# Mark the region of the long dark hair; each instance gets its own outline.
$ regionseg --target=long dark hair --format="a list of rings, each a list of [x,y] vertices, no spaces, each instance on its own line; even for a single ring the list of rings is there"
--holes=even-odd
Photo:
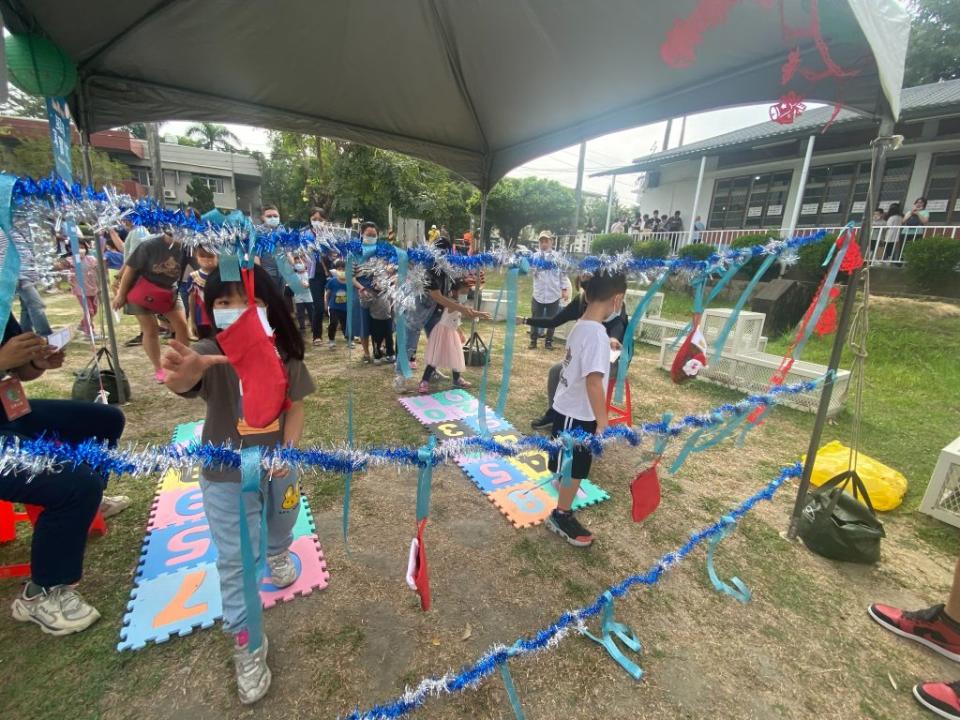
[[[305,353],[304,341],[298,330],[274,281],[258,264],[253,267],[254,279],[254,296],[265,303],[267,314],[267,318],[274,331],[277,348],[284,360],[303,360]],[[239,294],[246,299],[246,291],[241,281],[225,281],[221,279],[219,267],[208,276],[204,289],[204,304],[212,325],[216,331],[213,308],[215,299],[234,294]]]

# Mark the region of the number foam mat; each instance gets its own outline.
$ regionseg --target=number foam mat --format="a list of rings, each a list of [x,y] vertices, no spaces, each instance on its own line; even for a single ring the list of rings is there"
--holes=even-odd
[[[528,451],[511,458],[477,454],[458,457],[457,463],[473,483],[517,529],[532,527],[543,522],[557,504],[557,484],[549,470],[547,455],[541,451]],[[419,422],[427,427],[439,440],[464,438],[481,434],[478,417],[479,401],[463,389],[455,389],[422,396],[400,398],[400,403]],[[485,415],[488,430],[493,438],[505,442],[515,442],[519,435],[511,423],[486,406]],[[572,508],[577,510],[609,499],[609,495],[601,488],[588,480],[583,480]]]
[[[164,642],[174,635],[185,636],[197,629],[212,627],[222,614],[215,547],[204,515],[199,484],[199,468],[194,468],[186,478],[177,470],[170,470],[160,479],[144,542],[131,596],[123,622],[118,650],[144,648],[148,642]],[[298,518],[293,530],[294,540],[290,548],[298,573],[296,581],[282,590],[271,584],[269,576],[261,582],[260,594],[265,608],[326,587],[330,580],[307,498],[301,497]],[[185,445],[200,438],[202,422],[178,425],[173,438],[174,443]]]

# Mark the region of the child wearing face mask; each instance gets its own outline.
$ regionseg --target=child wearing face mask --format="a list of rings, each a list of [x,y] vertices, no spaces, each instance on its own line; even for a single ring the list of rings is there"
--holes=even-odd
[[[240,469],[218,465],[202,469],[200,483],[205,514],[217,551],[217,565],[221,592],[224,629],[234,636],[233,657],[240,701],[245,704],[256,702],[267,693],[272,675],[266,663],[268,643],[265,633],[260,647],[251,650],[243,591],[243,567],[240,545],[241,522],[239,508],[243,502],[254,553],[259,555],[261,519],[266,509],[267,554],[266,562],[272,585],[283,588],[295,582],[299,573],[289,550],[299,510],[300,492],[296,474],[286,466],[262,472],[260,493],[240,492]],[[316,390],[304,362],[304,343],[279,292],[262,267],[256,266],[253,271],[253,291],[260,320],[273,342],[286,370],[288,408],[265,428],[252,427],[244,419],[240,379],[218,343],[217,336],[201,340],[191,347],[173,341],[163,360],[167,387],[184,398],[200,397],[207,403],[201,441],[217,445],[230,444],[235,450],[254,445],[272,449],[278,445],[293,447],[299,443],[304,425],[304,398]],[[204,288],[204,306],[217,334],[237,321],[249,304],[242,282],[223,281],[218,270],[211,271]]]
[[[93,324],[93,319],[98,309],[98,296],[99,282],[96,258],[90,254],[89,242],[81,239],[79,250],[79,267],[75,266],[73,255],[69,255],[56,261],[54,265],[55,269],[67,271],[72,293],[76,298],[81,308],[82,317],[79,327],[80,332],[89,337],[92,333],[96,336]],[[78,274],[82,274],[83,280],[83,288],[78,278]]]
[[[463,347],[465,339],[460,327],[461,321],[461,311],[445,307],[441,317],[430,333],[425,356],[426,367],[419,388],[419,394],[428,394],[430,390],[430,381],[438,368],[451,370],[454,388],[467,388],[472,385],[461,378],[461,374],[465,368]],[[461,306],[466,304],[469,285],[464,278],[456,282],[453,291]]]
[[[297,320],[301,334],[306,331],[306,323],[309,317],[312,323],[314,309],[313,304],[313,299],[310,289],[307,261],[302,251],[292,254],[292,267],[298,278],[299,287],[290,287],[295,305]]]
[[[341,332],[349,347],[352,347],[352,338],[347,338],[346,331],[347,307],[347,295],[348,289],[343,260],[337,260],[334,266],[334,270],[326,282],[325,297],[325,303],[329,313],[328,336],[328,347],[332,350],[336,349],[336,333],[339,326]]]

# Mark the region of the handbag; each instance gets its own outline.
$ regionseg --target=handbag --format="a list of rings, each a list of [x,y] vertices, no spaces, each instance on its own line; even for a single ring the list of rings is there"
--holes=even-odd
[[[100,348],[95,356],[81,371],[76,371],[71,396],[73,400],[91,402],[96,402],[99,396],[101,383],[108,396],[108,403],[113,404],[119,404],[118,383],[118,377],[123,387],[125,396],[128,401],[131,397],[130,385],[124,372],[115,367],[111,353],[105,348]],[[101,361],[106,356],[107,368],[101,368]]]
[[[809,550],[829,559],[866,564],[879,562],[881,539],[886,536],[883,526],[877,517],[865,486],[856,471],[851,469],[839,474],[825,483],[810,494],[801,515],[798,534]],[[845,489],[852,482],[854,495],[846,494]],[[862,496],[865,504],[861,504],[855,497]]]
[[[150,281],[145,276],[140,276],[128,293],[126,300],[130,303],[146,309],[153,313],[160,314],[168,312],[174,308],[176,301],[176,295],[172,288],[163,288]]]

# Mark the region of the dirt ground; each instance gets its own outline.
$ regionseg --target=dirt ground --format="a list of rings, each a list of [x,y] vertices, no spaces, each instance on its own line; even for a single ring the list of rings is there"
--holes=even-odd
[[[82,591],[104,614],[97,626],[77,637],[53,639],[0,615],[0,718],[63,718],[65,693],[78,698],[74,718],[332,718],[391,699],[426,676],[439,675],[472,661],[493,643],[508,643],[552,622],[564,610],[588,604],[611,583],[641,570],[764,485],[805,452],[811,417],[782,408],[739,449],[726,444],[690,458],[680,473],[663,479],[663,503],[653,516],[639,526],[630,520],[629,482],[645,463],[643,450],[618,446],[597,463],[593,478],[612,498],[580,513],[598,539],[587,551],[570,548],[540,527],[516,531],[455,465],[436,471],[427,543],[434,607],[424,614],[403,580],[414,525],[415,471],[380,468],[355,478],[348,553],[340,533],[342,479],[323,475],[303,479],[331,576],[329,588],[265,612],[274,682],[268,697],[252,708],[242,708],[236,699],[228,641],[218,630],[207,630],[134,652],[114,651],[152,498],[154,482],[122,478],[110,490],[132,495],[135,506],[110,522],[110,534],[91,541]],[[832,563],[781,539],[796,488],[787,484],[772,502],[760,505],[717,550],[718,572],[738,576],[753,590],[753,601],[742,605],[714,591],[706,578],[704,554],[700,549],[653,588],[635,590],[616,605],[617,619],[630,625],[643,643],[643,680],[634,682],[596,643],[571,635],[556,650],[510,664],[526,717],[799,719],[820,718],[899,720],[925,717],[909,695],[912,684],[922,680],[957,678],[955,665],[881,630],[864,612],[872,600],[920,608],[946,597],[954,560],[915,538],[907,517],[890,515],[882,562],[871,568]],[[355,388],[359,442],[421,444],[427,432],[397,403],[390,369],[348,364],[346,352],[310,349],[307,361],[319,388],[309,402],[306,445],[343,439],[347,387]],[[174,398],[153,383],[140,349],[121,352],[134,387],[126,437],[142,442],[167,442],[175,424],[202,417],[201,404]],[[656,419],[668,407],[674,414],[706,410],[738,395],[699,385],[677,387],[657,368],[653,349],[642,349],[631,369],[635,422]],[[522,431],[542,408],[547,369],[560,352],[527,351],[519,337],[507,417]],[[513,718],[499,675],[472,692],[432,699],[416,715],[428,718]],[[39,384],[39,394],[62,395],[62,387],[48,379]],[[19,543],[0,549],[0,563],[26,548]],[[12,597],[16,584],[0,580],[0,595]],[[76,344],[70,367],[85,364]]]

